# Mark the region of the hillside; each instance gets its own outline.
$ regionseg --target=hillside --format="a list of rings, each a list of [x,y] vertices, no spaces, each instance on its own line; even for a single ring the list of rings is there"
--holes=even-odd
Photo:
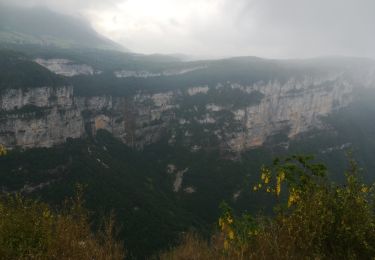
[[[160,255],[160,259],[307,259],[314,258],[341,259],[369,259],[375,256],[375,247],[374,224],[375,220],[374,193],[373,185],[363,183],[358,166],[354,160],[350,159],[348,168],[345,172],[345,180],[343,184],[332,183],[326,178],[327,170],[323,164],[317,163],[310,157],[297,155],[282,159],[278,158],[269,166],[264,166],[260,169],[259,180],[253,187],[253,192],[266,194],[276,200],[273,214],[267,216],[262,213],[256,215],[248,212],[240,214],[234,213],[232,208],[226,203],[221,204],[222,213],[218,219],[217,227],[210,239],[205,239],[194,233],[189,233],[184,235],[179,246]]]
[[[40,7],[26,8],[17,7],[0,4],[0,44],[4,46],[19,45],[34,45],[46,47],[75,48],[92,48],[118,50],[125,51],[126,49],[114,42],[100,35],[92,29],[90,25],[82,19],[61,14],[56,13],[45,8]]]
[[[64,78],[51,72],[47,69],[32,61],[25,55],[21,53],[16,52],[7,50],[0,50],[0,90],[8,89],[31,88],[50,86],[52,87],[61,86],[67,83]]]
[[[238,1],[108,0],[0,0],[0,259],[109,259],[209,260],[214,259],[375,259],[375,82],[375,59],[374,2],[325,1]],[[224,58],[196,60],[197,55]],[[136,49],[148,53],[177,53],[168,55],[135,53]],[[133,49],[128,49],[110,39],[117,39]],[[109,38],[99,34],[94,28],[104,32]]]
[[[252,187],[258,180],[258,173],[262,164],[271,164],[273,158],[298,153],[316,154],[319,159],[327,164],[329,170],[328,177],[338,182],[342,182],[344,178],[343,172],[347,167],[346,151],[352,150],[354,155],[363,171],[367,183],[375,180],[370,170],[375,166],[371,154],[375,147],[374,143],[367,140],[374,140],[374,128],[372,119],[374,111],[372,98],[375,93],[367,92],[361,97],[366,97],[369,102],[363,102],[363,98],[338,113],[334,113],[327,119],[330,123],[330,130],[320,131],[313,131],[290,142],[287,148],[283,144],[286,139],[270,139],[266,145],[243,153],[239,161],[225,160],[220,150],[211,150],[191,151],[182,145],[170,146],[167,139],[149,146],[140,151],[135,151],[120,142],[107,132],[99,131],[94,139],[69,139],[65,144],[48,148],[10,151],[6,157],[0,158],[1,182],[5,191],[19,191],[30,197],[41,198],[52,205],[58,205],[66,197],[73,196],[76,183],[85,185],[85,198],[88,207],[97,219],[105,212],[114,211],[117,219],[122,227],[121,238],[125,243],[128,251],[137,256],[149,255],[176,243],[181,233],[192,227],[206,236],[219,216],[220,212],[218,207],[222,200],[227,200],[239,212],[246,210],[253,213],[262,212],[270,212],[272,200],[258,193],[252,193]]]
[[[98,259],[103,259],[107,258],[119,260],[124,259],[125,254],[122,243],[115,240],[115,225],[113,218],[106,219],[101,228],[93,233],[89,218],[89,213],[84,207],[80,191],[77,191],[77,196],[74,198],[66,198],[64,205],[59,210],[37,200],[26,199],[18,194],[1,194],[0,199],[0,204],[1,208],[0,215],[1,219],[0,230],[0,255],[2,259],[23,259],[27,258],[46,259],[58,259],[65,258],[81,260]]]
[[[11,47],[19,51],[1,50],[0,143],[8,149],[8,155],[0,158],[0,181],[4,192],[19,192],[28,197],[39,198],[51,205],[60,205],[65,198],[73,196],[77,182],[86,187],[85,194],[88,209],[93,212],[94,224],[99,222],[102,215],[113,210],[122,229],[120,236],[130,254],[140,259],[177,244],[180,234],[192,228],[207,237],[220,214],[218,206],[224,199],[238,212],[271,213],[274,200],[260,194],[254,194],[250,188],[258,181],[257,174],[262,165],[271,163],[273,158],[293,154],[314,154],[329,167],[328,178],[339,183],[344,181],[343,173],[347,163],[346,154],[350,149],[363,169],[366,183],[375,180],[370,170],[375,167],[371,154],[375,150],[373,117],[374,111],[374,61],[365,59],[335,57],[306,60],[271,60],[249,57],[210,61],[182,62],[172,57],[139,55],[114,51],[28,47]]]

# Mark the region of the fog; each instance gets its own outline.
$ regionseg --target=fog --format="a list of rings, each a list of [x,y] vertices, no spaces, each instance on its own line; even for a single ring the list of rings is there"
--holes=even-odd
[[[103,35],[121,44],[134,52],[147,53],[180,53],[202,58],[212,58],[250,55],[271,58],[300,58],[333,55],[375,57],[375,1],[371,0],[237,0],[104,0],[0,0],[0,3],[24,6],[44,6],[58,12],[81,17],[88,20],[94,29]]]

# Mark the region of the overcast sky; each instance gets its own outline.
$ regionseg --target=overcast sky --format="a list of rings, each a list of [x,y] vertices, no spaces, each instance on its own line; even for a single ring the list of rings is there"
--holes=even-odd
[[[82,16],[90,21],[93,27],[100,33],[123,45],[133,51],[143,53],[182,53],[202,57],[216,57],[249,55],[273,58],[296,58],[333,55],[362,56],[375,58],[375,0],[0,0],[0,2],[10,2],[22,5],[43,5],[60,12]]]

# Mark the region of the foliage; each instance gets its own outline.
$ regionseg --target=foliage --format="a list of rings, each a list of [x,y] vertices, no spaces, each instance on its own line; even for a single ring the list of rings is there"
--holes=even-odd
[[[113,210],[121,227],[119,236],[124,242],[128,254],[140,259],[177,243],[180,233],[192,228],[201,234],[209,234],[211,224],[216,222],[220,212],[217,206],[223,199],[228,200],[233,197],[233,189],[239,189],[237,185],[242,182],[246,168],[257,168],[257,166],[241,166],[236,162],[228,160],[220,160],[218,153],[206,153],[202,151],[191,153],[187,148],[164,145],[160,143],[147,147],[142,152],[131,149],[112,136],[108,132],[98,131],[94,139],[70,140],[65,144],[51,148],[42,148],[23,151],[11,150],[7,156],[0,158],[0,182],[8,192],[23,191],[28,197],[39,198],[52,205],[59,205],[64,198],[74,196],[74,184],[78,182],[88,186],[85,190],[85,205],[92,213],[94,224],[100,221],[103,214],[107,215]],[[178,192],[173,191],[174,174],[166,173],[167,164],[174,164],[179,169],[190,168],[184,177],[182,189]],[[188,193],[183,190],[187,187],[194,187],[196,192]],[[30,192],[24,189],[25,184],[34,189]],[[232,170],[234,174],[226,174]]]
[[[173,250],[162,253],[158,259],[172,260],[177,259],[185,260],[196,259],[210,259],[214,254],[215,250],[211,247],[207,241],[203,239],[197,234],[193,232],[188,232],[190,233],[185,234],[182,238],[181,244]]]
[[[346,183],[339,185],[327,181],[325,165],[313,163],[311,157],[299,156],[293,156],[284,160],[275,160],[272,167],[262,167],[260,177],[261,182],[255,186],[256,192],[263,191],[277,197],[279,202],[275,208],[275,214],[271,217],[262,216],[255,219],[248,216],[236,217],[226,205],[219,221],[220,230],[218,236],[222,236],[222,240],[212,240],[208,248],[210,257],[197,259],[223,258],[230,259],[312,259],[369,259],[375,257],[375,228],[374,187],[364,184],[361,180],[356,163],[352,160],[346,173]],[[180,245],[173,254],[178,255],[181,249],[188,247],[188,245]]]
[[[1,144],[0,145],[0,156],[4,156],[7,155],[7,150],[5,146]]]
[[[258,233],[258,228],[255,220],[250,214],[244,213],[241,217],[234,218],[231,208],[226,203],[222,203],[221,207],[222,211],[222,214],[218,221],[219,228],[222,236],[223,242],[223,251],[226,255],[231,248],[235,255],[239,258],[243,258],[243,254],[248,250],[248,246],[252,243],[254,238]]]
[[[90,227],[88,213],[83,207],[83,203],[80,192],[75,199],[66,201],[64,209],[60,212],[56,212],[47,205],[34,200],[26,199],[19,195],[5,195],[0,200],[0,255],[1,259],[122,259],[125,257],[122,244],[114,240],[114,222],[112,217],[105,221],[103,229],[93,234]]]

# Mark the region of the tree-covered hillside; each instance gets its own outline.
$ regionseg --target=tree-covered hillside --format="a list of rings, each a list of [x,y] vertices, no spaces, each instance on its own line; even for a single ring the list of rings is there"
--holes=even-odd
[[[218,121],[210,125],[193,123],[175,132],[173,127],[162,125],[170,135],[144,147],[140,150],[132,149],[104,130],[99,131],[93,136],[83,134],[79,139],[69,139],[64,143],[51,148],[25,149],[20,147],[11,151],[4,157],[0,157],[0,184],[3,192],[19,192],[28,197],[38,198],[54,207],[74,194],[76,184],[80,183],[85,189],[84,195],[97,227],[102,216],[113,210],[121,228],[120,235],[130,256],[141,258],[147,257],[176,244],[181,233],[193,229],[203,236],[209,236],[220,214],[218,206],[225,199],[236,212],[271,214],[274,199],[261,194],[253,194],[252,187],[259,181],[257,174],[262,165],[271,163],[273,158],[293,154],[314,154],[329,167],[328,178],[338,183],[345,181],[343,173],[347,164],[346,153],[351,150],[364,171],[365,181],[369,182],[375,179],[370,170],[375,167],[372,155],[375,148],[375,126],[373,122],[375,94],[373,90],[362,88],[360,84],[354,93],[354,102],[322,119],[324,127],[296,136],[291,141],[285,132],[279,131],[267,139],[263,146],[237,153],[221,149],[218,137],[212,137],[216,124],[222,124],[230,130],[243,127],[233,121],[234,115],[231,111],[214,111]],[[247,93],[231,87],[231,83],[247,84],[286,81],[290,78],[296,79],[340,73],[345,81],[350,77],[361,77],[361,67],[374,66],[372,61],[360,59],[325,59],[298,61],[277,61],[248,57],[213,61],[183,62],[168,57],[127,54],[111,51],[83,50],[41,49],[33,46],[22,50],[27,54],[4,50],[0,52],[0,89],[10,88],[51,87],[63,84],[73,85],[75,96],[79,98],[98,95],[118,97],[129,97],[140,92],[152,94],[173,90],[185,91],[194,86],[210,86],[205,94],[188,95],[176,100],[179,110],[172,115],[178,116],[174,123],[180,125],[179,119],[188,115],[193,119],[206,113],[206,105],[213,103],[235,109],[239,106],[258,105],[265,97],[258,91]],[[57,58],[70,60],[75,64],[85,64],[102,73],[67,77],[59,76],[34,62],[35,58],[53,59]],[[116,77],[114,72],[121,69],[153,72],[153,77]],[[176,75],[160,73],[173,69],[191,68],[196,66],[200,69]],[[21,116],[25,110],[19,109],[1,115],[6,122],[6,116]],[[158,118],[152,121],[143,122],[145,127],[161,122]],[[291,95],[298,95],[298,89],[293,89]],[[172,143],[170,137],[174,134],[176,142]],[[215,88],[219,83],[227,88]],[[317,86],[329,89],[330,85]],[[36,107],[25,107],[26,111]]]
[[[30,58],[25,55],[21,53],[9,50],[0,50],[0,89],[21,88],[47,87],[52,87],[61,86],[67,83],[64,78],[49,71],[49,70],[30,60]]]
[[[120,235],[124,241],[128,251],[135,256],[149,255],[176,243],[181,233],[192,228],[205,236],[211,231],[220,214],[218,205],[224,200],[230,204],[236,212],[271,213],[273,199],[258,193],[253,192],[252,188],[258,181],[258,172],[263,164],[271,164],[274,157],[282,157],[288,154],[313,154],[328,167],[328,178],[338,183],[344,182],[345,177],[343,173],[347,167],[347,153],[351,151],[358,162],[366,183],[374,182],[374,177],[370,170],[375,167],[372,156],[375,146],[370,140],[374,139],[374,127],[371,120],[375,108],[373,104],[371,91],[359,94],[357,102],[342,111],[333,114],[326,119],[330,126],[329,130],[312,132],[290,142],[289,147],[285,147],[285,138],[279,137],[271,138],[264,147],[251,150],[242,154],[240,160],[234,161],[218,150],[191,151],[182,145],[170,146],[167,139],[146,147],[142,151],[134,151],[112,137],[109,133],[102,131],[93,139],[69,140],[66,144],[48,149],[38,149],[10,151],[7,156],[0,158],[0,181],[4,191],[19,191],[28,196],[39,198],[53,205],[59,205],[65,198],[73,195],[76,183],[81,183],[85,188],[86,205],[98,221],[103,214],[113,210],[119,223],[122,227]],[[175,187],[179,172],[184,172],[180,187],[176,192]]]

